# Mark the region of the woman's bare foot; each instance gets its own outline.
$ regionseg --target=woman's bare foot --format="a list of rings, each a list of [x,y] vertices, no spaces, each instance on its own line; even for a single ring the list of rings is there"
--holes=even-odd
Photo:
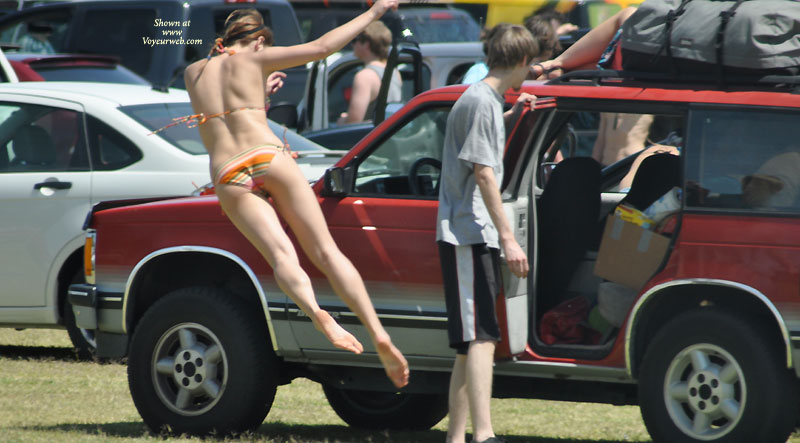
[[[375,344],[379,358],[384,367],[388,377],[397,388],[402,388],[408,384],[410,374],[407,361],[399,350],[393,344],[388,337],[384,340],[376,341]]]
[[[363,345],[351,334],[339,325],[330,315],[327,311],[320,310],[316,312],[316,317],[312,316],[312,320],[317,330],[323,333],[326,337],[335,347],[359,354],[363,352]]]

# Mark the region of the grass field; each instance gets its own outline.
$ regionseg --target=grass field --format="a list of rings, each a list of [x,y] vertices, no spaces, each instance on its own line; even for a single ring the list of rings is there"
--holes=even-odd
[[[129,397],[125,364],[83,362],[75,360],[65,331],[31,330],[19,331],[0,329],[0,439],[5,442],[114,442],[165,441],[158,436],[150,435]],[[650,442],[637,407],[627,407],[531,400],[495,399],[492,406],[496,432],[512,443],[570,442],[575,443],[604,442]],[[264,424],[253,433],[242,436],[241,440],[264,442],[338,442],[346,443],[395,442],[444,442],[447,418],[427,432],[369,432],[349,428],[330,408],[318,384],[299,378],[289,385],[279,387],[273,407]],[[195,438],[171,438],[167,441],[209,441]],[[790,442],[800,443],[800,435],[795,434]]]

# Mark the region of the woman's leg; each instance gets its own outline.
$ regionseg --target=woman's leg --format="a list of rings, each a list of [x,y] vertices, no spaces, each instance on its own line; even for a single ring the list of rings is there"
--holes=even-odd
[[[279,287],[311,318],[315,325],[336,347],[358,353],[363,352],[363,347],[357,339],[344,329],[326,312],[320,309],[316,301],[310,281],[304,270],[300,267],[298,258],[293,245],[283,229],[273,208],[267,201],[242,187],[231,185],[217,185],[216,190],[222,208],[237,228],[256,248],[265,258],[272,268]]]
[[[265,187],[274,200],[277,209],[290,226],[306,254],[325,275],[336,292],[367,328],[389,377],[398,386],[406,385],[408,378],[408,368],[406,360],[391,342],[390,337],[381,324],[368,295],[361,276],[349,260],[341,252],[336,245],[330,233],[316,197],[299,168],[289,155],[277,155],[270,166]]]

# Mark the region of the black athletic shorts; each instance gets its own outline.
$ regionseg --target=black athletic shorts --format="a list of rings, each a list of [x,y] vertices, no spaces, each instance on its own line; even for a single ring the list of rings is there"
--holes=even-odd
[[[445,292],[445,298],[448,317],[448,335],[451,347],[456,349],[458,354],[466,354],[470,343],[476,340],[485,340],[500,341],[500,334],[495,305],[502,286],[500,270],[500,249],[490,248],[485,244],[466,245],[458,246],[440,241],[438,242]]]

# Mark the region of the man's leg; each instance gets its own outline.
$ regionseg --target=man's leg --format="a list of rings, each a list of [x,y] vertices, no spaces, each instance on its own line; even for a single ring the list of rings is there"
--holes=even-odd
[[[465,443],[467,417],[469,409],[469,399],[467,394],[466,381],[466,373],[467,355],[457,354],[451,375],[448,400],[449,414],[449,421],[446,443]]]
[[[493,366],[495,346],[496,342],[488,340],[476,340],[470,344],[466,360],[466,389],[469,400],[470,413],[472,420],[474,441],[480,442],[495,436],[491,422],[490,405],[492,393]]]

